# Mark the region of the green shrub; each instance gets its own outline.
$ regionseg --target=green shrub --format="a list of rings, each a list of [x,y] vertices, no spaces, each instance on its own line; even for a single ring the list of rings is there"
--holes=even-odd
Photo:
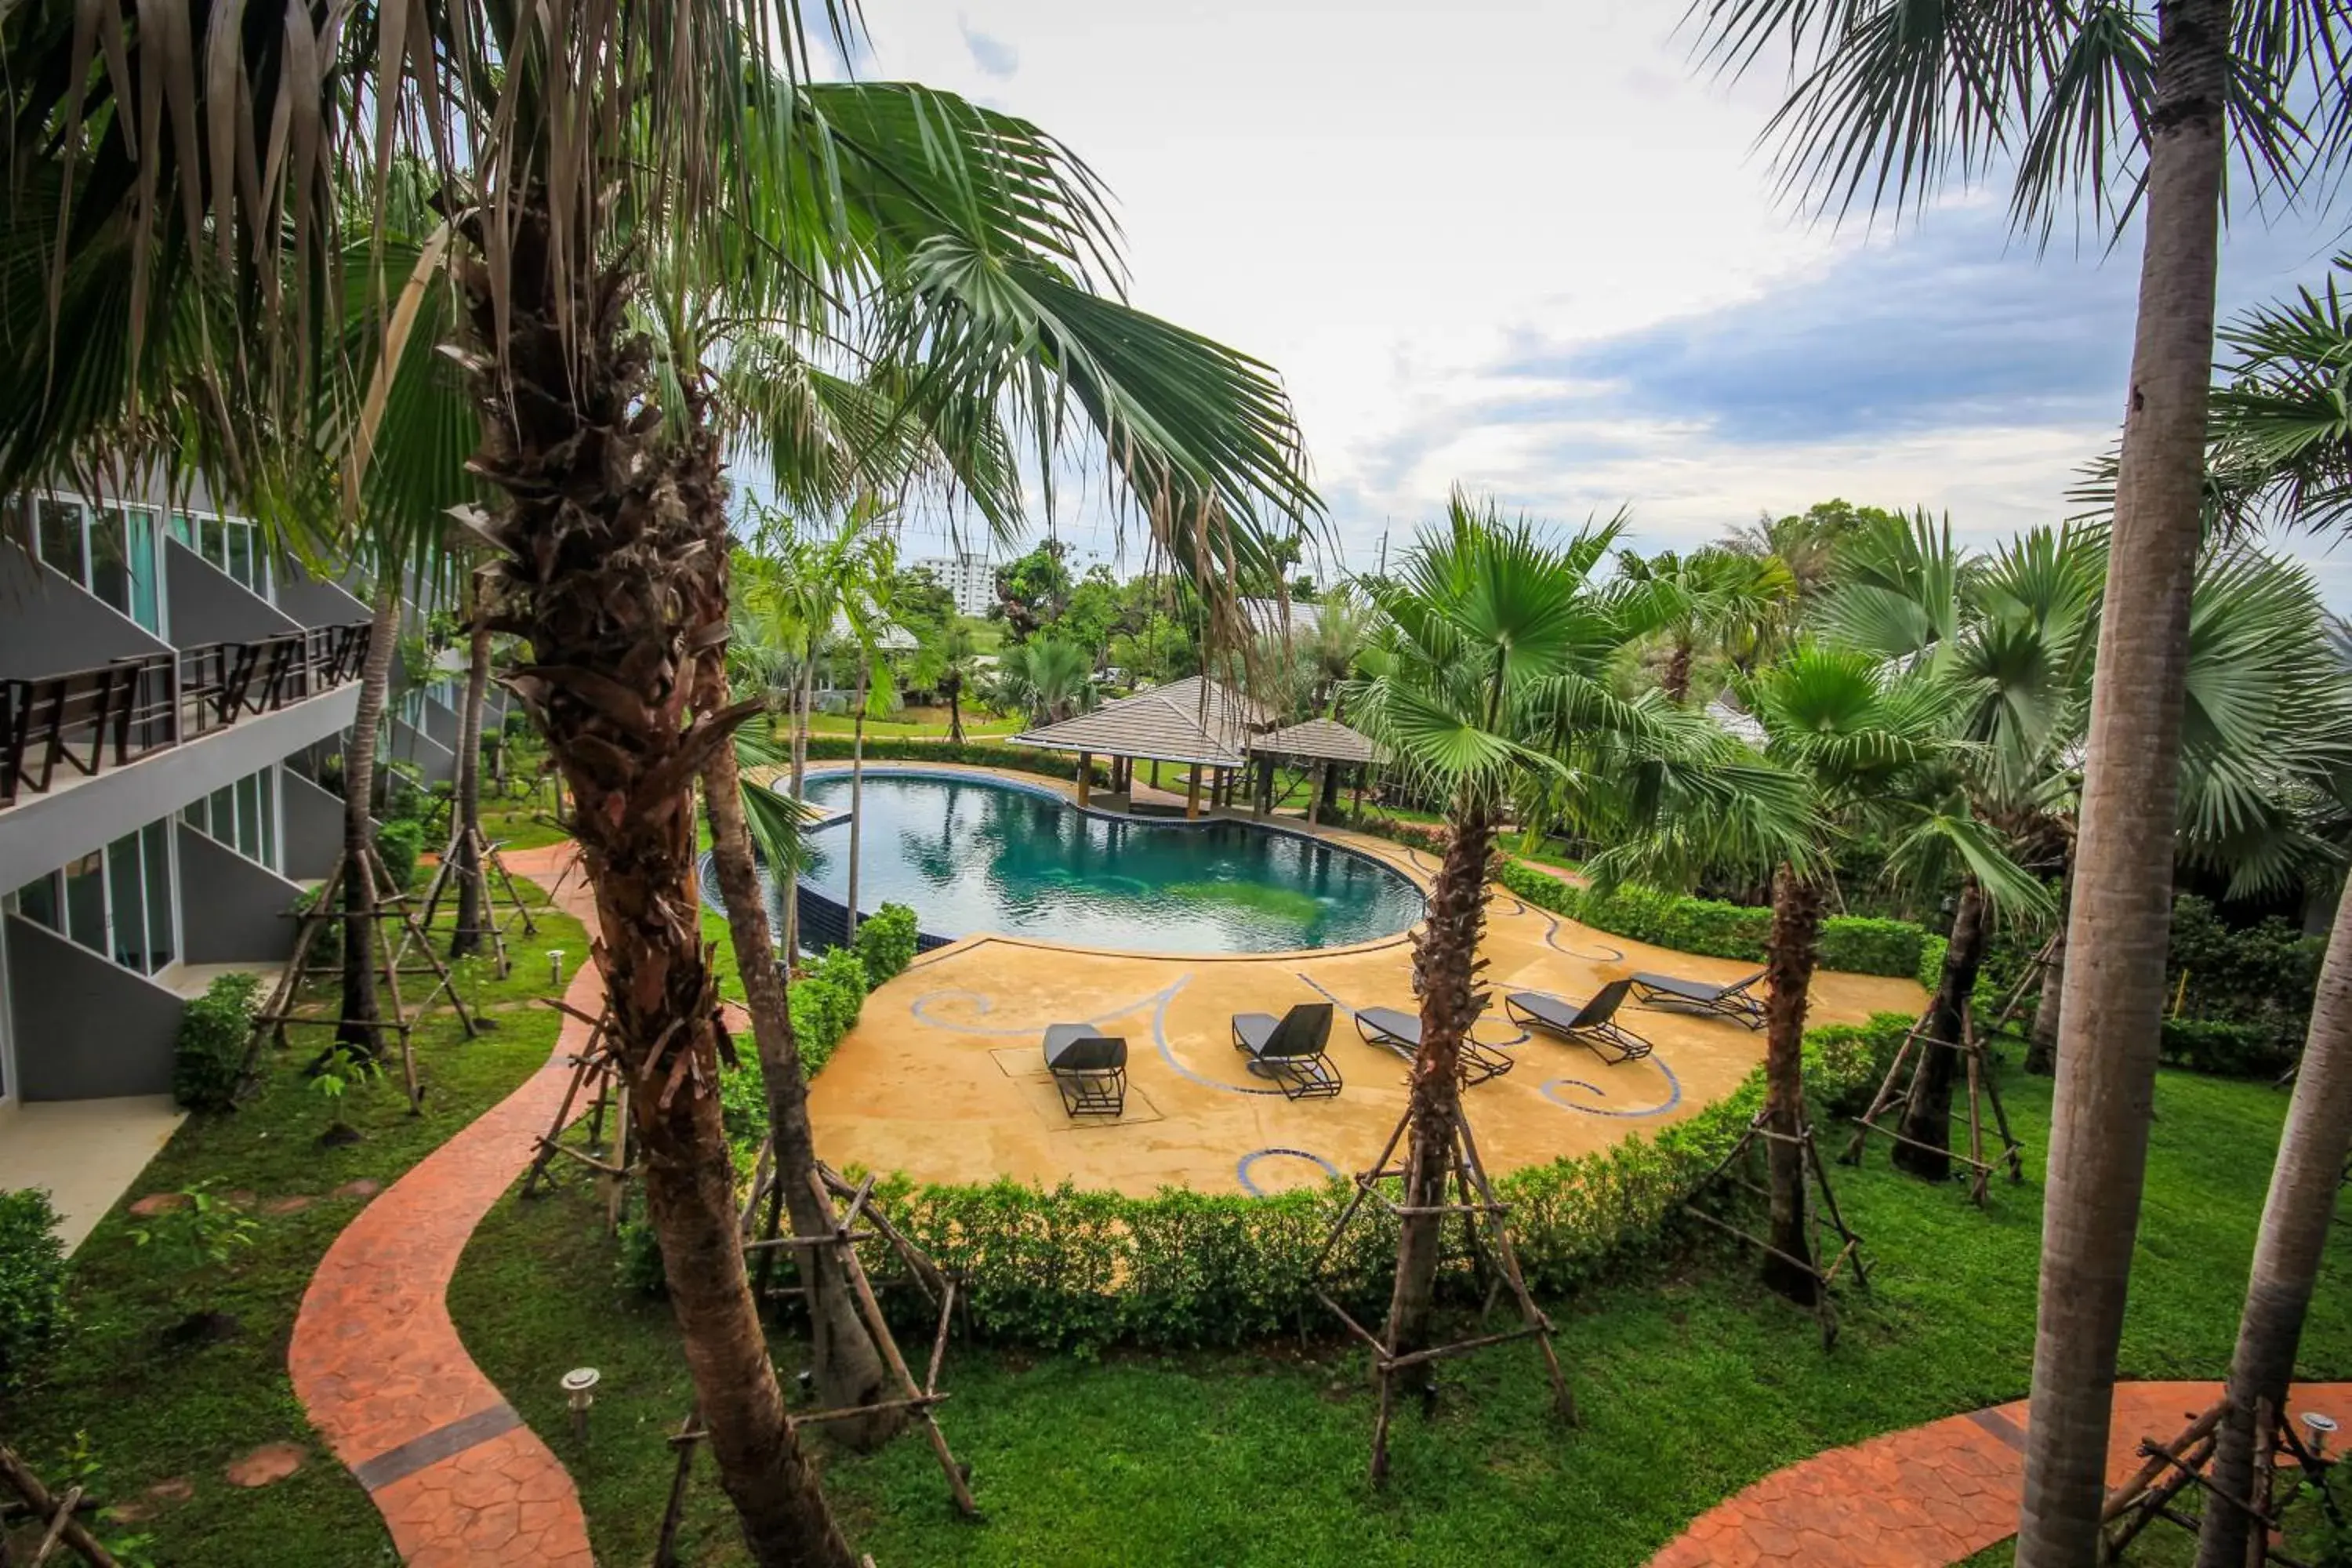
[[[852,944],[866,969],[868,990],[876,988],[905,970],[916,955],[919,931],[918,920],[912,909],[903,904],[885,902],[877,913],[861,921]]]
[[[2185,894],[2174,900],[2167,973],[2168,1002],[2178,996],[2179,1019],[2243,1024],[2262,1030],[2283,1064],[2299,1051],[2305,1036],[2326,939],[2304,934],[2275,916],[2245,928],[2231,927],[2221,920],[2210,901]]]
[[[41,1356],[66,1326],[65,1249],[57,1230],[60,1221],[47,1193],[37,1188],[0,1193],[0,1388],[14,1387],[26,1381]]]
[[[2267,1024],[2210,1019],[2168,1018],[2161,1026],[2160,1054],[2166,1062],[2195,1071],[2222,1076],[2273,1077],[2283,1072],[2297,1059],[2295,1046],[2283,1042],[2274,1027]]]
[[[376,833],[376,847],[386,873],[397,891],[407,891],[414,884],[423,841],[423,823],[414,818],[399,818],[383,824]]]
[[[1234,1342],[1286,1330],[1320,1316],[1308,1270],[1349,1189],[1337,1183],[1257,1198],[1166,1189],[1149,1198],[1064,1186],[1049,1191],[1007,1180],[983,1185],[912,1185],[900,1179],[882,1189],[891,1212],[944,1267],[963,1279],[975,1322],[986,1334],[1048,1347],[1089,1349],[1124,1341],[1153,1348]],[[1681,1205],[1727,1152],[1762,1102],[1760,1073],[1726,1100],[1651,1139],[1636,1136],[1606,1150],[1501,1176],[1498,1194],[1512,1206],[1515,1247],[1530,1282],[1538,1291],[1559,1293],[1621,1268],[1629,1258],[1663,1251],[1678,1238]],[[1864,1026],[1821,1028],[1807,1036],[1805,1070],[1817,1120],[1857,1107],[1877,1085],[1911,1018],[1881,1013]],[[1392,1234],[1375,1225],[1352,1226],[1320,1278],[1341,1304],[1376,1313],[1384,1301],[1394,1260]],[[1475,1279],[1457,1268],[1444,1276],[1449,1298],[1475,1301]]]
[[[632,1214],[623,1219],[618,1232],[619,1250],[615,1274],[624,1290],[655,1298],[667,1293],[666,1271],[656,1232],[651,1223],[641,1215]]]
[[[1594,929],[1685,952],[1761,963],[1764,958],[1772,918],[1769,910],[1669,893],[1628,883],[1605,892],[1579,888],[1523,866],[1507,863],[1497,879],[1517,897]],[[1910,977],[1928,974],[1927,954],[1932,943],[1939,966],[1942,942],[1912,922],[1839,915],[1822,921],[1819,961],[1823,967],[1851,973]]]
[[[234,972],[215,977],[204,994],[184,1005],[175,1047],[173,1090],[179,1104],[195,1111],[222,1112],[234,1109],[261,984],[258,975]]]
[[[835,949],[813,963],[790,984],[789,1007],[795,1042],[805,1072],[814,1078],[859,1016],[867,986],[866,963],[855,950]]]
[[[869,736],[865,742],[864,757],[866,762],[909,761],[1000,768],[1073,781],[1076,778],[1076,757],[1072,754],[988,742],[956,743],[905,738]],[[854,750],[851,737],[811,734],[806,743],[808,759],[850,761]],[[1093,768],[1096,784],[1108,787],[1109,774],[1107,764],[1098,763]]]

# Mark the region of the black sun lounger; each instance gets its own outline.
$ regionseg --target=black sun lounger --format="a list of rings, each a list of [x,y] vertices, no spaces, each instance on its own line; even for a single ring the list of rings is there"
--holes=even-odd
[[[1357,1012],[1356,1022],[1360,1037],[1368,1043],[1386,1048],[1410,1061],[1417,1051],[1422,1031],[1417,1015],[1389,1007],[1370,1007]],[[1510,1071],[1515,1058],[1475,1040],[1465,1034],[1461,1043],[1459,1063],[1463,1087],[1470,1087]]]
[[[1631,977],[1636,1001],[1647,1007],[1727,1018],[1753,1030],[1763,1027],[1768,1020],[1765,999],[1753,992],[1766,979],[1765,970],[1727,985],[1650,973],[1637,973]]]
[[[1612,1020],[1632,987],[1633,981],[1622,979],[1608,984],[1585,1003],[1572,1003],[1547,994],[1524,992],[1506,995],[1506,1014],[1521,1027],[1547,1032],[1567,1041],[1585,1045],[1611,1065],[1649,1056],[1653,1048],[1651,1043],[1614,1024]]]
[[[1343,1080],[1326,1051],[1331,1029],[1333,1008],[1329,1002],[1295,1005],[1279,1019],[1266,1013],[1235,1014],[1232,1019],[1234,1045],[1249,1058],[1249,1071],[1274,1080],[1289,1100],[1338,1097]]]
[[[1044,1040],[1044,1058],[1061,1096],[1067,1116],[1118,1116],[1123,1113],[1128,1048],[1124,1037],[1103,1036],[1088,1025],[1049,1026]]]

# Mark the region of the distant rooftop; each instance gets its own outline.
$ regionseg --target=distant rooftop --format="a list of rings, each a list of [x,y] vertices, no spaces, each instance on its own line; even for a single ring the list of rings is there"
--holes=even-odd
[[[1014,742],[1056,750],[1236,768],[1247,765],[1252,735],[1271,721],[1273,716],[1262,704],[1208,678],[1196,676],[1139,692],[1069,720],[1014,737]]]

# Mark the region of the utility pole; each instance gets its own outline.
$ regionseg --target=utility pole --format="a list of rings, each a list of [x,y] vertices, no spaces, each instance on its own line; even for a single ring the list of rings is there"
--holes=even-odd
[[[1383,531],[1381,539],[1379,563],[1376,574],[1384,577],[1389,542],[1390,527],[1388,520],[1384,520]]]

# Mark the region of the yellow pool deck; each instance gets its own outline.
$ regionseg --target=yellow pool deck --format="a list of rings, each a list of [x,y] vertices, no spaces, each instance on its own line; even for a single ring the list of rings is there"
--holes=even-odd
[[[936,951],[875,992],[811,1089],[812,1111],[828,1160],[929,1182],[978,1183],[1003,1175],[1051,1187],[1064,1181],[1143,1196],[1171,1184],[1205,1192],[1276,1191],[1368,1166],[1404,1109],[1405,1062],[1360,1039],[1351,1012],[1378,1005],[1414,1011],[1408,937],[1358,947],[1285,955],[1134,955],[980,935]],[[1594,931],[1527,904],[1495,886],[1483,950],[1495,1001],[1475,1037],[1507,1048],[1515,1068],[1467,1090],[1465,1102],[1486,1164],[1496,1173],[1593,1150],[1683,1120],[1728,1093],[1762,1061],[1763,1036],[1729,1022],[1627,1006],[1617,1021],[1654,1044],[1651,1058],[1608,1067],[1588,1048],[1523,1033],[1505,1020],[1500,998],[1510,990],[1539,990],[1575,999],[1638,969],[1722,982],[1753,972],[1755,964],[1686,955]],[[1329,1056],[1346,1081],[1338,1099],[1294,1101],[1250,1073],[1231,1042],[1230,1016],[1321,1000],[1337,1003]],[[1129,1040],[1128,1110],[1117,1122],[1069,1120],[1042,1062],[1042,1033],[1055,1022],[1092,1024]],[[1812,987],[1809,1022],[1861,1022],[1876,1010],[1918,1011],[1926,996],[1912,980],[1821,972]],[[1386,862],[1425,889],[1437,862],[1426,854],[1352,832],[1321,829],[1318,835]]]

